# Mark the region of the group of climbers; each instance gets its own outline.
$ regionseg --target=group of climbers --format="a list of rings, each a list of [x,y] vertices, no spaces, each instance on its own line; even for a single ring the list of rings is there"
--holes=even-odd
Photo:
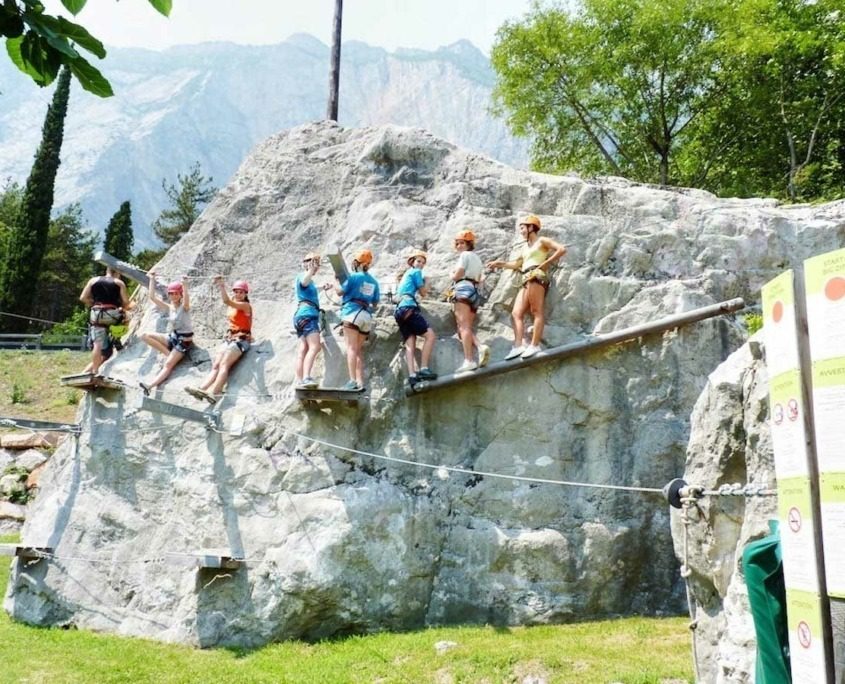
[[[514,345],[504,359],[529,358],[539,352],[545,320],[544,311],[545,296],[550,283],[548,268],[565,254],[566,248],[552,239],[538,236],[542,224],[536,215],[530,215],[519,221],[519,229],[525,244],[520,254],[512,261],[491,260],[486,265],[487,269],[507,268],[522,273],[521,286],[513,307]],[[427,261],[426,253],[417,249],[406,257],[407,266],[399,275],[394,314],[403,342],[410,383],[437,379],[437,374],[430,369],[430,361],[436,339],[435,332],[422,314],[419,298],[427,295],[429,287],[423,271]],[[465,359],[455,372],[468,373],[486,365],[490,358],[490,347],[480,342],[474,330],[474,323],[481,300],[480,291],[485,265],[475,251],[476,237],[472,230],[466,229],[455,234],[454,246],[459,258],[451,277],[453,283],[450,298],[453,304],[457,330]],[[349,379],[343,390],[361,390],[364,386],[364,362],[362,347],[371,329],[372,311],[380,299],[379,284],[368,272],[373,260],[372,252],[365,249],[354,254],[352,262],[353,273],[342,282],[338,281],[334,290],[343,296],[341,316],[346,342]],[[295,374],[296,387],[310,389],[319,387],[312,374],[314,362],[320,350],[319,293],[313,278],[319,269],[320,256],[311,252],[303,259],[304,271],[296,278],[297,309],[293,320],[300,341]],[[530,312],[534,319],[531,341],[527,343],[524,337],[524,316]],[[424,341],[419,362],[416,357],[417,337]],[[331,289],[331,285],[325,283],[323,290]]]
[[[379,282],[368,272],[374,260],[371,250],[361,249],[352,256],[352,272],[332,284],[316,285],[314,278],[320,267],[320,255],[313,252],[303,257],[303,270],[295,279],[297,306],[293,320],[299,343],[295,368],[295,383],[298,388],[310,389],[319,387],[313,376],[313,366],[321,348],[319,290],[333,290],[342,297],[340,315],[344,333],[349,380],[342,390],[363,391],[365,371],[363,345],[371,331],[373,311],[380,300]],[[514,345],[504,359],[529,358],[539,352],[545,322],[544,305],[550,282],[548,268],[565,254],[567,248],[551,239],[539,236],[541,221],[536,215],[529,215],[519,221],[519,231],[525,244],[514,261],[488,260],[486,269],[510,269],[522,273],[522,282],[512,310]],[[407,267],[400,273],[394,316],[403,340],[410,384],[438,378],[429,365],[437,336],[421,311],[420,298],[426,296],[430,288],[424,273],[428,255],[418,249],[406,257]],[[480,342],[473,328],[481,298],[480,292],[485,266],[476,252],[476,234],[467,228],[454,235],[454,248],[459,257],[450,278],[453,283],[450,295],[464,358],[456,373],[468,373],[486,365],[490,359],[490,347]],[[229,295],[222,275],[213,279],[227,308],[229,325],[223,346],[215,356],[210,374],[199,387],[185,387],[185,391],[199,399],[216,404],[233,366],[249,350],[252,340],[252,307],[248,298],[249,286],[243,279],[235,282]],[[156,293],[156,273],[150,270],[148,288],[151,302],[168,316],[167,334],[145,332],[140,339],[167,358],[153,380],[138,383],[146,395],[161,385],[191,348],[194,333],[188,289],[185,279],[167,284],[167,302]],[[105,276],[90,279],[79,298],[90,307],[90,340],[93,348],[91,365],[85,371],[95,373],[112,352],[109,326],[122,323],[129,304],[125,286],[114,269],[108,268]],[[524,317],[529,312],[534,320],[530,342],[524,339]],[[422,338],[423,346],[419,363],[416,356],[417,338]]]

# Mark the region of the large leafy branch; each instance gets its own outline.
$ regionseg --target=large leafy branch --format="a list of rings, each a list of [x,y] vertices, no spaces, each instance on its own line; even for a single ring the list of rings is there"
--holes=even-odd
[[[88,61],[81,51],[91,54],[101,59],[107,55],[102,43],[84,27],[61,16],[46,14],[44,5],[38,0],[0,0],[0,35],[6,38],[6,48],[8,55],[14,64],[40,86],[46,86],[54,81],[62,65],[67,66],[85,90],[101,97],[107,97],[113,94],[111,86],[101,72]],[[64,7],[75,17],[86,5],[86,0],[61,0]],[[147,0],[155,9],[165,16],[169,16],[173,0]]]

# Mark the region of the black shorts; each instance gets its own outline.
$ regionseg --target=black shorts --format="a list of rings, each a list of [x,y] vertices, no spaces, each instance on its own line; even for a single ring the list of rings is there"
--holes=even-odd
[[[394,317],[399,327],[403,340],[407,340],[410,336],[419,336],[424,334],[430,327],[426,320],[422,315],[418,307],[400,307],[394,313]]]

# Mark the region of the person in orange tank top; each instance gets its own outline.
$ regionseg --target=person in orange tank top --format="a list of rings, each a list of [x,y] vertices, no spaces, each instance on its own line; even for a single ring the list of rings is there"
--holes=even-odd
[[[213,405],[219,400],[232,368],[250,348],[252,341],[252,308],[248,298],[249,286],[247,282],[239,279],[233,285],[231,298],[228,294],[223,276],[216,276],[213,280],[220,290],[222,301],[229,307],[227,312],[228,328],[224,346],[215,357],[210,374],[199,388],[186,387],[185,391],[197,398],[204,399]]]

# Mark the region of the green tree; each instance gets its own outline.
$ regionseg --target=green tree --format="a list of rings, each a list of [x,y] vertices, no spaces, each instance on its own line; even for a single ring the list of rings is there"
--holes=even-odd
[[[78,47],[101,59],[106,56],[106,51],[100,41],[89,33],[85,28],[62,17],[47,14],[41,0],[3,0],[0,4],[0,35],[6,39],[6,50],[13,63],[42,87],[51,84],[63,65],[72,72],[84,89],[102,97],[111,96],[113,92],[109,83],[98,70],[81,55]],[[88,0],[61,0],[64,7],[75,17],[83,8]],[[147,0],[162,15],[169,16],[172,0]]]
[[[132,250],[134,243],[134,236],[132,226],[130,201],[124,201],[119,209],[111,218],[106,229],[104,239],[104,251],[118,259],[129,262],[132,257]]]
[[[202,207],[212,199],[218,189],[212,185],[213,177],[203,177],[198,160],[191,167],[187,175],[177,174],[177,184],[168,183],[165,178],[162,182],[162,186],[171,204],[167,209],[163,210],[152,226],[156,236],[168,247],[176,243],[191,227],[199,215]]]
[[[40,277],[35,292],[34,304],[31,313],[38,318],[55,321],[63,321],[83,309],[78,299],[79,295],[85,284],[92,274],[92,259],[98,240],[95,234],[85,229],[81,207],[77,204],[72,204],[64,209],[50,222],[48,248],[43,260]]]
[[[684,138],[693,137],[701,114],[714,106],[722,92],[723,57],[715,49],[715,29],[726,6],[723,0],[583,0],[577,12],[534,4],[531,12],[523,21],[507,23],[499,29],[490,60],[498,76],[494,96],[498,111],[507,114],[510,127],[517,134],[532,138],[532,165],[539,170],[556,172],[574,169],[588,173],[607,173],[664,184],[683,182],[672,157]]]
[[[735,140],[711,171],[708,183],[720,192],[743,194],[769,194],[794,200],[805,200],[842,196],[845,179],[845,30],[841,0],[744,0],[722,28],[722,50],[743,67],[732,72],[732,92],[708,118],[702,132],[701,141],[718,137],[721,131],[729,130]]]
[[[17,219],[8,235],[0,268],[0,310],[20,315],[29,315],[32,305],[34,291],[39,275],[48,237],[51,210],[53,205],[55,177],[60,163],[60,151],[62,146],[64,121],[66,115],[70,82],[70,72],[65,68],[61,74],[43,125],[41,143],[36,153],[34,163],[26,183]],[[22,326],[13,319],[8,318],[0,322],[0,329],[17,330]]]

